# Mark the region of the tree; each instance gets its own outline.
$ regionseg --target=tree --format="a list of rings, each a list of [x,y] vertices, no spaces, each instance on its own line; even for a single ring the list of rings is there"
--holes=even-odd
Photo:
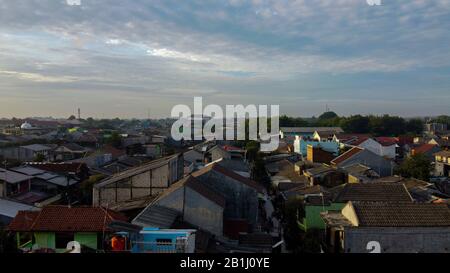
[[[72,115],[67,119],[70,120],[76,120],[77,118],[73,115]]]
[[[337,118],[338,116],[335,112],[330,111],[323,113],[320,117],[319,115],[319,120],[327,120]]]
[[[341,119],[340,123],[340,127],[346,132],[351,133],[369,133],[370,131],[369,123],[370,121],[369,117],[358,115],[354,115],[356,116],[349,116],[351,117]]]
[[[122,138],[121,137],[117,132],[113,132],[109,138],[108,137],[107,143],[117,148],[119,148],[121,145]]]
[[[280,117],[280,127],[305,127],[309,125],[308,122],[300,118],[297,118],[289,117],[285,115],[284,115]]]
[[[426,181],[429,181],[430,177],[430,173],[432,169],[430,160],[423,154],[416,154],[407,159],[396,169],[396,173],[404,177],[409,178],[414,178]]]
[[[422,134],[424,129],[424,121],[420,119],[412,119],[406,122],[406,131],[409,133],[418,134]]]
[[[39,154],[36,155],[34,159],[35,162],[44,162],[46,160],[45,155],[39,153]]]

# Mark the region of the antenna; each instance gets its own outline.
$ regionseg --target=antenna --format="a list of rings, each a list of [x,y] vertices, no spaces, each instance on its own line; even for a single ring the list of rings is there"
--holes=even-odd
[[[78,119],[81,120],[81,110],[82,109],[78,108]]]

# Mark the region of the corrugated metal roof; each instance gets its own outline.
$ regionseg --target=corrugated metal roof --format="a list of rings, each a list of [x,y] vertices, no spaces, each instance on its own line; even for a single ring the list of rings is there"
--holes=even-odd
[[[36,210],[38,209],[36,207],[8,200],[2,199],[0,199],[0,215],[3,215],[8,217],[13,218],[17,215],[19,211],[23,211]]]
[[[19,183],[30,179],[33,177],[26,175],[20,173],[7,170],[0,168],[0,180],[6,181],[7,182],[13,184]]]
[[[132,221],[133,224],[145,227],[163,228],[166,229],[171,228],[176,219],[180,215],[176,210],[156,205],[151,205],[148,207]]]

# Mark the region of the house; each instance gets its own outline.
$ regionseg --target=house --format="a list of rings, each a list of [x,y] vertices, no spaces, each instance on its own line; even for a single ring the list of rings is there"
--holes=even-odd
[[[208,150],[206,155],[207,161],[208,163],[216,161],[220,159],[241,159],[241,160],[246,158],[246,150],[240,148],[227,145],[217,145],[212,148]]]
[[[388,203],[382,202],[377,203],[357,202],[349,202],[341,211],[328,211],[321,214],[326,224],[326,243],[328,252],[341,253],[369,253],[374,251],[378,253],[450,253],[450,208],[445,204]]]
[[[36,207],[25,204],[10,200],[0,198],[0,228],[8,225],[15,217],[18,213],[20,211],[27,210],[25,211],[38,210]]]
[[[357,147],[363,148],[368,150],[382,157],[385,157],[391,159],[395,159],[399,154],[399,149],[398,151],[399,146],[397,144],[397,138],[378,137],[380,138],[368,138],[361,142],[357,142]]]
[[[341,147],[342,148],[346,146],[357,146],[364,141],[371,137],[371,135],[369,134],[349,134],[342,133],[338,134],[334,134],[333,139],[335,141],[339,143]]]
[[[31,162],[27,162],[26,165],[34,168],[54,173],[65,176],[68,175],[72,176],[80,181],[82,181],[89,178],[89,169],[87,165],[83,163],[70,162],[60,163],[49,163]]]
[[[189,229],[171,229],[149,228],[144,228],[140,231],[138,240],[136,242],[132,242],[132,246],[131,253],[195,253],[196,247],[196,236],[197,230]]]
[[[316,185],[321,185],[330,188],[340,185],[345,183],[346,180],[345,173],[340,170],[325,164],[320,165],[322,166],[306,169],[303,173],[310,183],[311,186]]]
[[[283,127],[281,128],[280,129],[280,135],[281,139],[298,136],[309,138],[312,138],[315,132],[332,132],[336,134],[343,133],[344,131],[339,127]]]
[[[0,149],[0,153],[4,158],[9,159],[17,160],[22,162],[27,161],[33,161],[37,158],[42,156],[46,160],[50,159],[50,157],[53,147],[49,145],[34,144],[32,145],[28,145],[24,146],[14,147]]]
[[[113,221],[121,221],[126,222],[127,218],[119,213],[99,207],[80,207],[48,206],[39,211],[20,211],[8,226],[8,230],[16,233],[18,239],[17,243],[19,247],[24,243],[21,239],[23,235],[31,235],[33,249],[48,250],[60,253],[67,252],[67,246],[69,242],[75,241],[79,242],[82,246],[93,250],[94,251],[104,249],[104,241],[108,238],[105,236],[113,231],[107,227]]]
[[[308,156],[307,155],[307,151],[308,145],[310,145],[314,148],[320,148],[323,150],[333,154],[336,156],[339,154],[339,143],[335,141],[324,141],[326,142],[320,141],[314,140],[314,139],[297,136],[295,137],[294,146],[294,152],[301,155],[304,157]]]
[[[0,168],[0,197],[4,198],[9,197],[13,197],[30,191],[31,187],[31,181],[32,177],[30,176],[9,170]]]
[[[445,150],[434,154],[435,160],[435,175],[437,176],[450,177],[450,151]]]
[[[178,218],[188,223],[211,233],[219,237],[223,237],[223,224],[224,210],[226,202],[223,197],[205,186],[193,176],[189,176],[174,184],[160,195],[135,218],[132,222],[133,224],[148,228],[171,229]]]
[[[93,204],[96,206],[106,206],[110,208],[115,207],[119,208],[122,203],[158,195],[174,183],[182,178],[184,174],[184,161],[182,155],[177,154],[172,156],[167,157],[150,162],[138,167],[132,168],[109,177],[94,186],[93,191]]]
[[[436,145],[443,149],[447,150],[450,149],[450,140],[442,138],[433,138],[427,143],[430,144]]]
[[[68,172],[66,173],[60,172],[59,174],[54,172],[47,171],[33,167],[29,166],[22,166],[11,169],[14,171],[31,177],[31,182],[30,191],[37,193],[43,193],[55,196],[56,195],[61,193],[79,183],[81,180],[76,177],[76,173],[72,174]]]
[[[79,145],[74,143],[69,143],[67,144],[63,144],[58,147],[53,151],[54,155],[54,159],[57,161],[66,161],[78,159],[84,157],[90,150]]]
[[[317,147],[312,146],[314,145],[308,145],[307,148],[307,161],[314,163],[323,163],[328,164],[335,158],[335,154],[326,151],[321,148],[320,145]]]
[[[412,156],[416,155],[421,154],[425,156],[431,161],[433,161],[434,157],[434,154],[440,151],[441,151],[441,149],[438,145],[432,144],[422,144],[422,145],[412,148],[411,153]]]
[[[376,172],[382,177],[386,176],[390,176],[393,174],[395,163],[392,161],[376,154],[367,149],[362,148],[358,147],[355,147],[342,154],[338,157],[331,161],[331,165],[340,168],[356,164],[361,164],[369,167]]]
[[[192,148],[192,149],[184,153],[183,156],[185,161],[190,163],[194,165],[194,169],[197,169],[204,165],[204,152],[198,150],[194,148]]]
[[[366,184],[358,183],[356,184],[346,184],[333,200],[334,203],[346,203],[350,201],[355,202],[403,202],[412,203],[413,199],[407,190],[404,184],[382,183],[368,183]]]
[[[258,227],[259,223],[259,196],[265,196],[266,194],[264,187],[252,180],[225,168],[216,163],[191,174],[205,186],[225,198],[224,220],[230,225],[224,225],[225,234],[231,237],[236,237],[239,232],[248,232]],[[232,231],[231,234],[226,232],[229,227]]]
[[[364,183],[369,182],[375,179],[379,178],[379,174],[373,170],[369,167],[358,163],[359,164],[350,165],[342,168],[347,174],[347,183]]]
[[[336,133],[336,131],[334,130],[330,131],[315,131],[312,137],[312,139],[316,140],[317,141],[322,142],[333,141],[334,136]]]

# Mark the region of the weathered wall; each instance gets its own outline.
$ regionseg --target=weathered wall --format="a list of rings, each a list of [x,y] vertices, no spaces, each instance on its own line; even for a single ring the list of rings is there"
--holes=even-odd
[[[125,201],[132,200],[144,197],[157,195],[169,187],[178,177],[178,162],[175,160],[170,163],[171,168],[169,168],[169,164],[147,171],[101,187],[94,187],[93,192],[93,204],[105,206]]]
[[[197,178],[206,186],[224,197],[226,201],[226,207],[224,211],[224,219],[245,219],[252,225],[256,225],[258,214],[258,198],[256,190],[238,181],[214,171],[212,171],[207,174]]]
[[[177,211],[182,215],[184,215],[184,221],[185,221],[191,224],[218,236],[223,236],[223,208],[188,187],[180,187],[180,188],[159,200],[157,205],[173,209]],[[182,202],[185,198],[186,202]]]
[[[350,228],[345,230],[345,252],[354,253],[367,253],[371,251],[366,249],[369,242],[374,241],[381,243],[381,253],[450,253],[450,227],[434,227],[430,228]]]

